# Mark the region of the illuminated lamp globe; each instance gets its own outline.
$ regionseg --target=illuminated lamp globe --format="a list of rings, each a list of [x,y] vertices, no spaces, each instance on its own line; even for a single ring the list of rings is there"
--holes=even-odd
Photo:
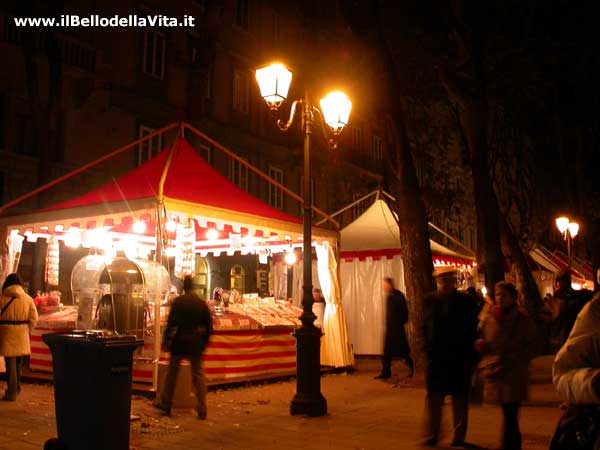
[[[336,134],[340,133],[344,127],[348,122],[352,107],[352,103],[344,93],[340,91],[333,91],[320,100],[321,110],[324,116],[324,120],[331,129]]]
[[[136,222],[135,222],[132,227],[133,231],[138,234],[143,234],[146,230],[146,225],[144,221],[140,220]]]
[[[282,63],[275,63],[268,66],[256,70],[256,79],[258,83],[261,95],[272,110],[276,110],[287,97],[292,78],[292,74]]]
[[[564,233],[567,229],[569,225],[569,219],[566,217],[560,217],[555,220],[556,224],[557,227],[560,233]]]
[[[177,222],[173,220],[169,220],[166,224],[166,230],[169,232],[175,232],[177,228]]]
[[[577,236],[579,229],[579,224],[575,222],[570,222],[568,225],[569,234],[570,234],[572,238],[575,238]]]
[[[219,234],[217,230],[213,228],[211,228],[206,232],[206,236],[207,240],[211,241],[215,241],[218,240],[219,236]]]
[[[287,265],[291,265],[290,266],[295,264],[297,260],[296,255],[294,252],[287,252],[284,258]]]

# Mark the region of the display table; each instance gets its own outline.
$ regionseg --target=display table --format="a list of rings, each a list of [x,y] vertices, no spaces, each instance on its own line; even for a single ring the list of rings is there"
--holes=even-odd
[[[292,334],[296,326],[288,317],[284,325],[262,325],[261,322],[277,323],[277,319],[265,309],[260,315],[257,310],[252,310],[252,316],[242,314],[241,309],[231,308],[240,312],[217,312],[212,310],[214,330],[203,357],[205,373],[208,382],[225,382],[245,379],[275,376],[295,373],[296,363],[296,341]],[[50,351],[41,338],[42,334],[69,331],[76,329],[77,307],[65,307],[64,311],[41,316],[32,333],[31,340],[31,350],[30,369],[34,371],[52,372],[52,359]],[[134,355],[133,382],[152,383],[153,371],[153,351],[154,337],[150,333],[144,338],[145,344],[141,352]],[[161,361],[168,361],[168,353],[163,352],[160,356]]]

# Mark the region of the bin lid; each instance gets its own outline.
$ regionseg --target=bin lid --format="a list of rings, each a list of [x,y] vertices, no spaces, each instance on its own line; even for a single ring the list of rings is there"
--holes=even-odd
[[[74,330],[69,332],[59,333],[51,333],[42,335],[42,339],[47,345],[51,346],[59,342],[71,341],[84,341],[92,343],[92,342],[107,346],[129,346],[138,347],[143,345],[143,340],[139,339],[134,335],[119,335],[111,330]]]

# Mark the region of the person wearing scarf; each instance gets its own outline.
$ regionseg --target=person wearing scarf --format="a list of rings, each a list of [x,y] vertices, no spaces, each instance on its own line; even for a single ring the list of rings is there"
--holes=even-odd
[[[484,379],[495,388],[497,399],[502,408],[504,420],[502,443],[502,450],[521,450],[521,436],[518,420],[518,415],[521,402],[526,400],[528,391],[528,369],[530,359],[535,355],[537,339],[536,329],[533,321],[527,314],[526,310],[517,304],[518,292],[513,284],[506,282],[500,282],[495,285],[495,304],[482,319],[479,328],[481,337],[476,343],[476,348],[484,357],[480,365]]]

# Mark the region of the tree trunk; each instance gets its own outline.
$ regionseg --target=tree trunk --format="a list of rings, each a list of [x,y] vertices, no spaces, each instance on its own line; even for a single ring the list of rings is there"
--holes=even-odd
[[[400,240],[404,270],[404,277],[408,302],[410,319],[409,328],[409,340],[415,359],[421,360],[422,338],[419,331],[423,318],[422,300],[427,293],[434,291],[436,287],[432,275],[433,267],[426,212],[417,178],[402,111],[400,104],[391,117],[397,136],[395,149],[390,149],[389,159],[393,161],[394,170],[390,170],[388,182],[396,201],[394,207],[398,220]]]
[[[478,241],[477,256],[478,264],[485,268],[485,283],[489,291],[492,291],[495,284],[504,279],[504,267],[500,239],[498,208],[498,200],[494,191],[489,167],[487,134],[488,110],[484,97],[483,88],[473,89],[471,85],[480,83],[470,81],[466,84],[455,74],[451,74],[443,68],[440,72],[441,82],[448,92],[448,96],[460,105],[459,117],[470,152],[477,221],[477,233]],[[475,94],[470,94],[471,89]]]
[[[387,115],[390,121],[395,145],[385,147],[389,172],[386,177],[389,187],[397,200],[394,209],[397,214],[404,269],[404,277],[409,309],[409,339],[412,351],[417,360],[421,359],[421,337],[419,332],[422,321],[422,304],[425,294],[436,289],[432,274],[433,268],[426,212],[422,197],[410,148],[402,102],[401,85],[391,51],[384,36],[379,2],[359,2],[347,1],[341,3],[345,16],[354,34],[367,45],[373,58],[381,67],[379,82],[381,86],[378,104]]]

